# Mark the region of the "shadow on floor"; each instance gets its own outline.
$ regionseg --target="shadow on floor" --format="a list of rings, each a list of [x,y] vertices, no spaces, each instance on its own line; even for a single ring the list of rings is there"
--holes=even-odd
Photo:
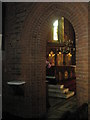
[[[1,120],[55,120],[53,119],[58,120],[88,120],[88,104],[86,103],[81,106],[78,108],[77,105],[76,101],[76,97],[75,96],[67,100],[62,102],[63,101],[59,102],[59,98],[57,101],[58,102],[56,102],[52,100],[51,100],[53,104],[47,109],[47,114],[44,116],[40,118],[30,118],[26,119],[12,115],[8,113],[4,112],[3,111],[2,117],[3,119]]]
[[[89,104],[85,103],[83,105],[78,108],[75,112],[72,112],[68,111],[64,113],[60,120],[88,120],[88,105]]]

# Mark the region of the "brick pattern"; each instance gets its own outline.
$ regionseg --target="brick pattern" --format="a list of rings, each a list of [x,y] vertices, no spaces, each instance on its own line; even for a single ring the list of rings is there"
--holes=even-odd
[[[48,38],[48,34],[50,30],[50,27],[54,20],[55,20],[61,16],[63,16],[69,20],[73,26],[75,31],[76,37],[76,64],[77,90],[77,94],[78,104],[80,105],[85,102],[88,102],[88,23],[88,3],[6,3],[6,8],[5,39],[5,62],[4,66],[5,68],[3,73],[5,77],[4,76],[3,85],[3,89],[4,93],[3,98],[4,100],[3,105],[5,110],[8,111],[14,110],[14,114],[25,117],[34,117],[42,114],[45,113],[46,109],[46,95],[45,88],[46,90],[45,79],[45,70],[46,48],[46,42]],[[20,97],[12,95],[11,90],[11,89],[6,83],[7,81],[11,81],[14,80],[22,80],[26,81],[26,84],[24,89],[25,95]],[[9,102],[4,99],[9,99]],[[13,106],[9,106],[12,105],[13,103]],[[17,102],[17,107],[16,105]]]
[[[90,13],[89,15],[90,11],[90,3],[89,1],[88,8],[88,57],[89,55],[88,60],[88,72],[89,70],[88,77],[88,104],[89,102],[88,109],[88,116],[90,120],[90,86],[89,88],[90,84],[90,33],[89,35],[90,31],[90,26],[89,28],[90,24]]]

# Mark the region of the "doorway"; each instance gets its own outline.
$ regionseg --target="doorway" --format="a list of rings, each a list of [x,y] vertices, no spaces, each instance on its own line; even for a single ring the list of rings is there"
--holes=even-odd
[[[75,102],[76,96],[75,98],[76,94],[76,48],[75,33],[74,29],[71,23],[64,17],[60,17],[60,18],[55,20],[52,22],[51,31],[49,31],[47,39],[46,50],[46,74],[47,90],[48,94],[47,92],[48,97],[47,104],[47,108],[53,109],[57,104],[61,106],[61,105],[66,104],[68,104],[69,101],[72,101],[72,108],[75,104],[76,106],[76,100]],[[74,103],[73,101],[74,99]]]

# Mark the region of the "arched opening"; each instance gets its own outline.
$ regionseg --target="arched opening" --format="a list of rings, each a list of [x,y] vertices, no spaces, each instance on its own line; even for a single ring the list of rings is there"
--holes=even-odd
[[[73,27],[71,23],[64,17],[60,17],[57,21],[57,19],[53,22],[52,20],[52,26],[50,26],[51,30],[49,28],[49,33],[47,34],[46,51],[46,75],[47,89],[48,89],[47,92],[48,97],[47,98],[47,107],[51,107],[52,108],[57,104],[62,104],[69,99],[73,97],[73,99],[72,100],[76,98],[76,45],[75,32]],[[72,107],[75,106],[76,103],[74,102],[72,106]]]
[[[46,92],[46,86],[45,82],[46,78],[45,70],[46,66],[45,62],[46,58],[46,42],[48,35],[49,30],[51,30],[50,25],[51,27],[53,23],[52,20],[54,21],[58,19],[60,17],[58,16],[63,16],[71,22],[74,28],[76,36],[76,41],[77,53],[76,60],[77,58],[76,64],[77,62],[77,67],[76,72],[77,76],[76,89],[78,91],[77,94],[78,103],[79,105],[86,101],[87,101],[87,97],[83,97],[83,100],[82,97],[84,93],[87,96],[85,92],[80,91],[80,88],[84,89],[82,85],[82,81],[81,74],[83,74],[79,71],[84,71],[84,67],[82,66],[80,66],[79,62],[80,62],[83,55],[79,59],[79,52],[81,47],[80,44],[82,41],[84,37],[85,32],[81,30],[83,30],[86,27],[87,29],[87,26],[83,26],[83,21],[85,23],[83,16],[82,14],[82,21],[77,17],[80,14],[78,8],[73,9],[73,7],[70,7],[69,4],[65,6],[65,4],[57,4],[51,3],[53,4],[47,4],[43,10],[42,8],[42,12],[39,8],[38,5],[34,6],[38,9],[39,9],[39,14],[38,15],[38,10],[33,12],[34,13],[32,17],[29,15],[25,22],[24,31],[23,29],[21,40],[22,40],[23,48],[24,52],[22,58],[22,64],[25,62],[27,57],[27,66],[24,67],[24,70],[22,67],[22,79],[26,79],[27,83],[27,90],[26,97],[29,96],[29,99],[32,95],[32,109],[35,102],[33,102],[33,99],[36,100],[36,108],[37,108],[35,112],[33,112],[33,114],[38,113],[42,113],[42,111],[45,112],[46,108],[45,110],[46,104],[45,106],[46,98],[45,90]],[[29,74],[28,77],[26,76],[27,72],[27,70],[29,70]],[[36,96],[35,97],[33,97],[34,91]],[[39,99],[35,99],[35,98],[37,95]],[[34,76],[32,71],[34,71],[35,75]],[[28,45],[30,47],[24,47]],[[28,66],[29,63],[32,66]],[[38,111],[38,107],[43,109],[39,109]],[[84,79],[87,81],[87,78]],[[29,85],[31,85],[30,89],[29,86]],[[87,48],[87,44],[85,47]],[[56,8],[54,7],[55,5],[56,7]],[[87,75],[88,74],[84,75],[87,76]],[[78,11],[77,13],[75,12]],[[67,13],[66,11],[67,9]],[[82,25],[80,25],[81,23]],[[30,62],[29,60],[30,58]],[[54,8],[56,9],[53,9]],[[81,16],[80,17],[81,19]],[[83,50],[84,52],[84,49]],[[82,62],[83,64],[83,61]],[[35,87],[36,85],[36,88]],[[36,90],[36,93],[35,91]],[[30,93],[32,94],[29,94]]]
[[[87,27],[88,29],[87,22],[87,17],[88,19],[87,12],[87,5],[84,3],[75,3],[77,4],[69,3],[35,3],[29,7],[27,11],[25,10],[21,12],[25,12],[24,16],[20,15],[21,18],[20,25],[22,24],[22,27],[15,32],[18,27],[19,21],[18,24],[14,24],[13,20],[11,21],[8,19],[7,23],[8,27],[7,31],[6,29],[7,36],[5,37],[6,41],[5,45],[6,44],[5,48],[8,50],[4,52],[6,56],[5,62],[6,60],[5,68],[6,66],[4,73],[6,77],[4,78],[3,82],[5,86],[3,90],[4,90],[4,109],[9,112],[13,114],[27,118],[37,117],[42,114],[46,112],[46,82],[45,84],[46,76],[46,62],[45,64],[46,58],[46,43],[49,31],[50,31],[55,20],[56,20],[61,16],[62,16],[69,20],[72,24],[74,28],[75,32],[76,42],[76,62],[77,66],[76,71],[76,76],[77,78],[76,83],[77,97],[78,105],[80,105],[88,101],[88,68],[88,54],[88,46]],[[11,96],[10,97],[8,93],[10,92],[9,88],[6,83],[6,82],[11,81],[16,78],[17,80],[21,80],[26,82],[24,90],[24,97]],[[15,70],[13,68],[14,65],[16,69],[17,65],[18,67],[19,65],[20,71],[19,70],[14,74]],[[13,6],[9,8],[12,13],[10,16],[14,13],[18,13],[13,11],[17,10],[15,9],[11,10],[12,7],[15,8]],[[15,16],[11,17],[16,21]],[[11,33],[11,30],[14,30],[14,34]],[[65,76],[67,79],[67,73],[66,71]],[[9,14],[9,10],[8,12],[7,17]],[[17,20],[19,20],[18,18],[17,16]],[[12,28],[14,29],[10,29],[10,27]],[[18,39],[16,39],[17,37],[18,35]],[[61,54],[59,50],[60,55],[59,53],[60,56]],[[20,8],[22,7],[17,6]],[[12,39],[15,38],[15,40]],[[60,64],[60,62],[57,63]],[[15,60],[13,59],[16,58]],[[9,105],[8,103],[9,100]],[[14,109],[14,114],[13,112]]]
[[[79,26],[79,23],[83,22],[85,20],[81,21],[73,14],[73,17],[72,14],[74,12],[76,12],[71,10],[68,12],[70,13],[69,15],[66,11],[67,7],[63,5],[59,6],[61,4],[56,5],[61,8],[59,9],[58,10],[56,6],[57,11],[57,15],[56,16],[56,11],[51,11],[53,10],[49,9],[54,7],[53,4],[51,4],[49,5],[51,6],[47,5],[46,10],[45,8],[42,12],[40,11],[38,16],[37,11],[35,11],[31,20],[31,16],[28,16],[28,18],[25,23],[26,23],[23,31],[22,34],[21,41],[22,39],[22,44],[24,43],[24,46],[30,46],[27,48],[28,47],[22,49],[24,49],[24,58],[22,55],[22,65],[25,61],[26,62],[25,56],[29,58],[30,58],[30,62],[28,58],[27,60],[27,64],[30,63],[30,66],[31,64],[33,69],[30,69],[29,71],[30,75],[30,79],[28,80],[29,76],[28,78],[26,78],[25,73],[29,67],[29,66],[22,68],[22,74],[23,72],[22,79],[26,79],[28,83],[32,84],[33,86],[30,87],[33,87],[29,89],[29,88],[28,84],[27,87],[29,92],[26,93],[26,96],[29,96],[33,95],[34,91],[29,95],[30,90],[32,90],[33,91],[34,85],[37,86],[38,86],[36,90],[37,96],[40,97],[40,100],[37,101],[37,106],[41,107],[43,109],[44,112],[45,110],[45,97],[46,99],[45,93],[46,89],[45,84],[46,76],[45,71],[46,63],[45,65],[46,55],[46,42],[48,34],[49,28],[51,31],[50,26],[52,26],[52,20],[54,21],[60,17],[58,16],[63,16],[71,22],[75,30],[76,38],[76,45],[79,49],[80,48],[80,44],[77,43],[82,40],[84,35],[80,35],[82,34],[81,31],[84,27],[83,25],[81,26]],[[82,100],[81,97],[82,95],[78,92],[77,96],[78,100],[78,104],[80,100],[80,104],[84,102],[83,101],[86,101],[86,97],[85,96],[85,100]],[[81,83],[81,81],[79,80],[79,74],[80,72],[77,73],[77,80],[79,81],[80,81],[80,84],[78,84],[76,89],[79,91],[79,87]],[[77,61],[77,69],[76,71],[82,68],[79,67],[79,61]],[[33,73],[37,73],[36,76],[33,76],[32,70],[37,71]],[[77,56],[77,60],[79,56],[79,54],[78,53]],[[39,109],[40,111],[38,112],[43,111],[40,109]],[[78,48],[77,52],[77,54],[79,50]],[[38,8],[38,5],[35,6]],[[33,53],[34,51],[34,55],[33,57]],[[35,98],[31,98],[34,99],[35,101]],[[32,42],[32,43],[30,42],[31,40]],[[48,10],[48,15],[47,13]],[[34,22],[33,19],[35,20]],[[64,7],[64,11],[63,9]],[[33,22],[32,24],[32,20]],[[26,34],[25,32],[26,30]],[[26,39],[27,37],[27,41]],[[24,40],[25,42],[23,42]],[[33,43],[33,47],[32,45]],[[44,93],[44,97],[43,95]],[[79,15],[79,12],[78,13]],[[30,52],[27,52],[28,51]],[[32,102],[33,104],[33,101]],[[33,108],[33,105],[32,106]]]
[[[88,3],[75,3],[71,2],[69,3],[65,2],[61,2],[57,3],[58,2],[35,3],[31,3],[5,3],[5,15],[4,13],[5,21],[4,20],[5,26],[3,26],[5,29],[3,38],[5,41],[5,48],[3,52],[3,67],[4,65],[3,72],[3,110],[12,114],[16,116],[20,116],[23,118],[40,118],[46,111],[46,62],[46,54],[54,58],[52,62],[50,57],[50,61],[53,67],[58,68],[66,66],[66,70],[68,64],[72,65],[71,62],[75,65],[72,53],[76,50],[76,94],[78,106],[88,102],[88,83],[89,85],[88,78],[89,74],[88,69],[89,60],[88,59],[88,51],[89,53],[88,46]],[[69,33],[65,26],[65,32],[58,28],[63,28],[63,19],[61,19],[62,16],[69,21],[72,25],[75,31],[76,43],[76,49],[70,49],[70,47],[65,47],[70,43],[72,46],[71,37],[69,41],[68,37]],[[72,77],[72,72],[71,70],[70,75],[67,69],[64,73],[60,71],[56,76],[53,76],[54,79],[57,78],[54,84],[58,84],[60,89],[60,82],[64,77],[66,82],[68,80],[68,76]],[[57,110],[58,104],[55,108],[56,112],[50,112],[53,114],[52,117],[53,119],[55,116],[59,117],[62,112],[59,110],[63,108],[60,106]],[[47,46],[47,41],[51,41],[48,44],[51,45],[52,51],[46,51]],[[9,80],[13,84],[15,83],[15,89],[7,84]],[[18,90],[16,85],[18,82],[12,82],[14,81],[20,81],[19,88]],[[67,108],[71,106],[71,100],[68,105],[66,105]],[[64,47],[63,45],[64,37],[66,41]],[[52,44],[56,46],[57,50],[52,47]],[[25,86],[20,85],[24,80]],[[61,88],[63,88],[63,85],[61,85]],[[56,19],[58,21],[58,25],[57,23]],[[71,34],[69,37],[73,36]],[[56,74],[59,69],[57,69]],[[80,113],[83,114],[83,111]],[[53,24],[53,29],[52,27]]]

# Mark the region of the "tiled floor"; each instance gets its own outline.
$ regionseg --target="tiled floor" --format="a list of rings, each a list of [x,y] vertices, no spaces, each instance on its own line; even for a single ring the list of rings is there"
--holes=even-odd
[[[54,119],[52,118],[59,120],[66,111],[71,111],[72,112],[76,110],[77,108],[76,96],[74,96],[68,99],[64,99],[58,98],[54,99],[56,98],[49,98],[49,101],[51,106],[48,110],[47,116],[47,120],[51,119],[49,118]]]
[[[51,106],[48,110],[47,112],[47,116],[45,118],[41,119],[36,119],[39,120],[54,120],[52,119],[56,120],[60,120],[61,116],[62,118],[63,113],[64,113],[69,110],[72,111],[76,110],[77,106],[76,100],[76,96],[74,96],[68,99],[54,98],[49,98],[49,101]],[[12,115],[6,114],[6,115],[5,119],[2,120],[8,120],[8,118],[11,118],[9,120],[18,120],[16,119],[21,120],[32,120],[30,119],[23,119],[16,117]]]

